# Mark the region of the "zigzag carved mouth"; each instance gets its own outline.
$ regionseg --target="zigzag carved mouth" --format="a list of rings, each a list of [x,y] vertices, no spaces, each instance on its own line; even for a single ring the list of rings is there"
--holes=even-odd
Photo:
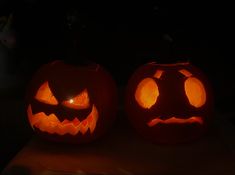
[[[158,117],[154,119],[153,119],[146,124],[150,127],[152,127],[156,125],[161,123],[162,124],[186,124],[197,123],[202,125],[203,123],[203,121],[201,117],[197,116],[192,116],[192,117],[185,119],[174,117],[169,118],[165,120],[161,119]]]
[[[85,120],[79,121],[79,119],[75,117],[72,121],[70,121],[66,119],[65,120],[61,122],[57,117],[55,114],[46,115],[44,112],[40,112],[35,114],[32,113],[32,109],[31,105],[29,105],[27,111],[29,120],[32,128],[36,127],[42,131],[47,132],[51,134],[65,135],[66,134],[77,135],[80,131],[84,136],[88,130],[89,129],[91,134],[92,133],[93,133],[96,127],[96,125],[98,118],[98,112],[95,106],[96,105],[93,105],[92,110]]]

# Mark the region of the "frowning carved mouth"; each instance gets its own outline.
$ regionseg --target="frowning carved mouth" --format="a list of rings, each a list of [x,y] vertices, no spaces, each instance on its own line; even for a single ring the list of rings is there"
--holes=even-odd
[[[89,129],[91,134],[92,133],[93,133],[96,127],[96,125],[98,118],[98,112],[94,104],[92,107],[92,110],[88,116],[83,120],[79,122],[79,119],[75,117],[72,121],[70,121],[66,119],[61,122],[57,117],[55,114],[46,115],[44,112],[40,112],[35,114],[32,113],[32,109],[30,104],[27,110],[29,120],[32,127],[33,128],[37,128],[41,130],[42,131],[47,132],[51,134],[65,135],[66,134],[77,135],[80,131],[84,136],[88,130]]]
[[[153,119],[146,124],[150,127],[152,127],[160,123],[163,124],[186,124],[197,123],[202,125],[203,123],[203,121],[201,117],[197,116],[192,116],[192,117],[185,119],[173,117],[169,118],[165,120],[163,120],[158,117],[154,119]]]

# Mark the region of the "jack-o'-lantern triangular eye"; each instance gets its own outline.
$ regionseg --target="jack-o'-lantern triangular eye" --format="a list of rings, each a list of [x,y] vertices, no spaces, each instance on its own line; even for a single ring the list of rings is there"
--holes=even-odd
[[[63,102],[62,103],[64,106],[75,109],[85,109],[89,107],[90,106],[90,102],[88,92],[86,88],[85,91],[84,89],[81,93],[74,97]]]
[[[43,103],[44,103],[52,105],[58,105],[58,101],[57,100],[53,94],[49,87],[48,82],[44,82],[40,87],[37,92],[35,98],[37,100]]]

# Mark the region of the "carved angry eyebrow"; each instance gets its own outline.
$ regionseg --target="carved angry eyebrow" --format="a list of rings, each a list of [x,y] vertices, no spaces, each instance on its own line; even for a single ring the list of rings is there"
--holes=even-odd
[[[178,71],[185,76],[186,78],[187,76],[187,78],[192,76],[192,72],[191,74],[188,70],[184,69],[182,69]]]
[[[157,70],[154,75],[155,78],[160,79],[162,75],[164,72],[163,70]]]

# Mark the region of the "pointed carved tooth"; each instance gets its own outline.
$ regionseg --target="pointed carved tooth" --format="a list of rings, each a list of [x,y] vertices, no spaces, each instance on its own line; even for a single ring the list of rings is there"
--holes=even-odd
[[[96,108],[93,104],[92,110],[88,117],[84,120],[81,123],[78,118],[75,117],[72,121],[70,121],[66,119],[62,122],[61,123],[55,114],[50,114],[48,117],[44,112],[40,112],[36,114],[32,114],[32,112],[31,105],[30,104],[27,111],[29,120],[32,127],[34,126],[38,128],[42,131],[44,131],[52,134],[55,133],[60,134],[58,135],[63,135],[67,133],[72,134],[70,135],[75,135],[79,132],[80,132],[84,135],[87,131],[89,127],[90,129],[90,133],[94,132],[98,118],[98,113]]]
[[[88,123],[87,119],[85,119],[80,123],[84,126],[88,125]]]
[[[93,119],[93,115],[91,113],[87,118],[87,119],[89,126],[91,122],[92,124]]]
[[[96,121],[93,119],[89,125],[90,131],[90,133],[93,133],[95,129],[96,125]],[[93,118],[93,117],[92,116],[92,118]]]
[[[64,135],[66,133],[66,129],[63,124],[59,123],[57,126],[56,133],[60,135]]]
[[[81,123],[75,127],[77,131],[77,134],[79,132],[82,124]]]
[[[59,121],[55,114],[51,114],[48,116],[48,120],[50,120],[52,122],[59,122]]]
[[[92,113],[95,120],[96,123],[98,119],[98,112],[95,106],[93,104]]]
[[[58,122],[50,122],[48,126],[47,131],[48,132],[52,134],[56,133],[56,129],[57,129]]]
[[[87,132],[88,128],[88,126],[84,127],[85,126],[81,126],[80,131],[83,135]]]
[[[89,123],[90,133],[93,133],[96,127],[96,125],[98,118],[98,112],[95,106],[93,105],[92,111],[90,115],[92,120],[91,119],[91,123]]]
[[[70,123],[70,121],[66,119],[62,122],[60,122],[64,125]]]
[[[80,123],[79,119],[78,119],[75,117],[73,121],[74,126],[78,126]]]
[[[46,117],[46,116],[43,112],[39,112],[41,113],[38,113],[32,116],[30,122],[32,126],[33,126],[38,123],[39,124],[42,119]]]
[[[49,127],[49,123],[47,119],[48,118],[42,118],[42,119],[38,125],[39,129],[42,131],[46,131],[47,132]]]
[[[88,121],[87,123],[86,118],[80,125],[80,131],[83,135],[87,132],[88,128]]]
[[[66,133],[70,133],[72,135],[76,135],[78,131],[77,131],[76,127],[73,127],[75,126],[71,123],[67,123],[69,124],[65,124],[64,127],[66,131]]]

